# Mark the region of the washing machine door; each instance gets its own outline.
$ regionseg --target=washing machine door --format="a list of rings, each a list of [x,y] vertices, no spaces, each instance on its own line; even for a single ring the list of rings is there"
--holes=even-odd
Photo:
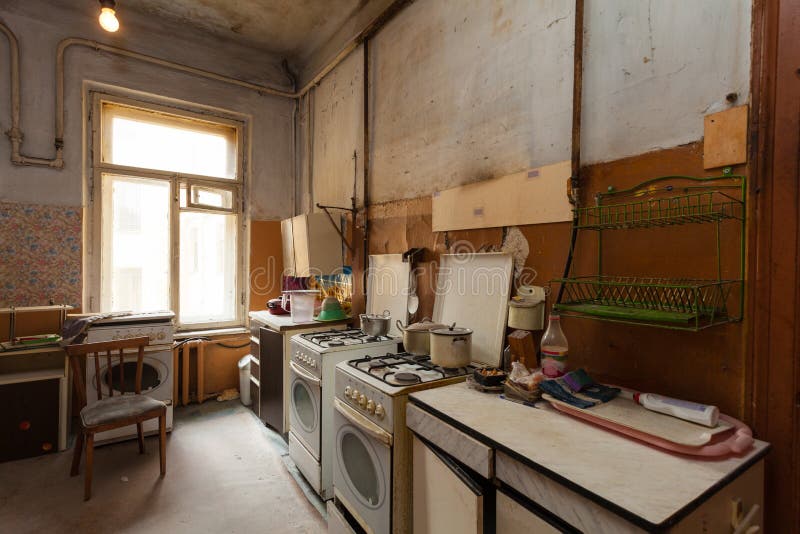
[[[296,363],[291,360],[290,365],[290,430],[318,462],[320,458],[321,438],[321,390],[320,379],[310,374]]]
[[[392,436],[340,400],[335,398],[334,428],[335,436],[334,488],[337,496],[366,530],[379,534],[389,534],[391,527],[391,452]]]
[[[123,393],[131,394],[135,392],[135,383],[137,367],[137,353],[124,353],[123,363],[119,361],[119,354],[112,354],[110,360],[104,356],[99,356],[100,372],[103,398],[110,396],[112,388],[114,397]],[[172,398],[166,390],[171,388],[171,377],[169,367],[158,353],[144,353],[142,368],[141,393],[162,400]],[[92,399],[96,400],[97,381],[92,361],[87,367],[87,386],[91,385],[87,395],[87,400],[91,405]],[[163,388],[165,395],[158,394]]]

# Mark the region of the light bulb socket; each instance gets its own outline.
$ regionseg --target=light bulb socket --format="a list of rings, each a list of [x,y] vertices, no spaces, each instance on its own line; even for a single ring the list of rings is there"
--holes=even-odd
[[[116,4],[115,0],[99,0],[99,2],[101,6],[101,8],[109,8],[113,10],[116,8]]]

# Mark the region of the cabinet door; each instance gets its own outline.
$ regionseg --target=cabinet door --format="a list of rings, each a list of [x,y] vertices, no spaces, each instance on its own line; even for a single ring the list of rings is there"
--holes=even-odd
[[[506,494],[502,491],[498,491],[496,497],[496,534],[518,534],[522,532],[534,534],[557,534],[563,531],[553,526]]]
[[[282,245],[284,272],[290,276],[294,276],[295,270],[295,254],[293,230],[293,219],[286,219],[281,221],[281,227]]]
[[[455,464],[445,456],[431,448],[416,436],[413,437],[413,534],[433,534],[451,532],[463,534],[479,534],[483,532],[484,497],[479,486]]]

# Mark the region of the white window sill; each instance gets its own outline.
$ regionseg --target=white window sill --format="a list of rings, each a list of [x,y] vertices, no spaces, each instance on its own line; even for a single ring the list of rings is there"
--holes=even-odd
[[[212,337],[245,334],[249,334],[249,330],[244,327],[228,327],[226,328],[182,331],[174,333],[174,339],[178,341],[185,339],[196,337]]]

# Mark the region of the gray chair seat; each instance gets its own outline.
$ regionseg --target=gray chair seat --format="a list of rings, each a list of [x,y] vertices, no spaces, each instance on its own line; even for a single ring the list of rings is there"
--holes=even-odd
[[[160,407],[166,407],[165,403],[144,395],[125,395],[106,398],[90,406],[86,406],[81,410],[80,414],[84,427],[92,427],[111,423],[144,414]]]

